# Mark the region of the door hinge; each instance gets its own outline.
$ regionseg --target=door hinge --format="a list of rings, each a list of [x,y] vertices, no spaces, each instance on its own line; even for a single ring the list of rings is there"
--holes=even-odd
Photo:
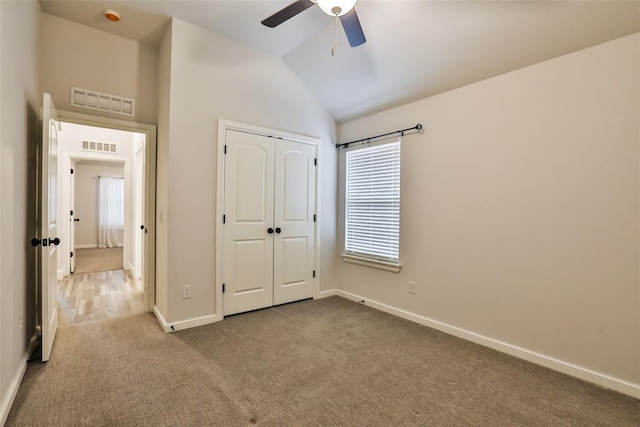
[[[316,222],[317,221],[317,217],[315,213],[313,216],[313,222]]]
[[[73,258],[74,256],[74,252],[70,252],[70,257]]]
[[[226,216],[227,215],[223,214],[223,224],[227,223],[226,222]]]
[[[70,174],[74,174],[74,170],[72,167],[70,170]]]
[[[224,145],[224,153],[226,156],[227,152],[227,145]]]
[[[317,158],[314,158],[314,166],[317,166]]]
[[[222,285],[222,292],[225,293],[225,290],[226,286],[224,282]]]
[[[314,269],[312,274],[313,278],[317,277],[316,276],[316,272]]]

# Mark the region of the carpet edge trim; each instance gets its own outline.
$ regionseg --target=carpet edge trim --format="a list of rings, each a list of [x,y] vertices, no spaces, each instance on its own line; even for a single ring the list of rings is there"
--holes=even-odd
[[[470,331],[450,325],[446,323],[413,313],[385,304],[348,292],[338,289],[319,292],[318,298],[323,298],[334,296],[339,296],[355,302],[365,301],[365,305],[379,310],[414,322],[466,340],[510,355],[588,382],[635,398],[640,400],[640,385],[615,377],[585,368],[566,361],[536,352]]]

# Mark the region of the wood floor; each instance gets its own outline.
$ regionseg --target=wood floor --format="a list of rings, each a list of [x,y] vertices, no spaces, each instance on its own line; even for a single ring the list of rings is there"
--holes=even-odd
[[[103,271],[118,270],[123,269],[123,247],[116,247],[114,248],[101,248],[77,249],[74,251],[75,261],[75,273],[87,273]]]
[[[73,273],[62,280],[58,281],[58,298],[59,318],[58,322],[60,327],[110,318],[121,317],[143,312],[143,292],[140,280],[134,280],[129,271],[119,270],[85,273]]]

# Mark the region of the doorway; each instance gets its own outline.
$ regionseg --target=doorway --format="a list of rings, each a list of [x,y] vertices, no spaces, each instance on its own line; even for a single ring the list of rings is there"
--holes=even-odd
[[[61,324],[73,324],[122,316],[145,311],[152,311],[155,301],[153,221],[155,154],[155,127],[67,112],[59,112],[61,126],[58,159],[58,172],[59,213],[62,245],[58,261],[58,300]]]

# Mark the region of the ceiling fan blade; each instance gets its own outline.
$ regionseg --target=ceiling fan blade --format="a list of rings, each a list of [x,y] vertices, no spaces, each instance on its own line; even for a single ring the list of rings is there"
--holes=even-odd
[[[346,14],[341,16],[340,19],[348,39],[351,47],[355,47],[365,43],[366,39],[356,12],[355,8]]]
[[[277,12],[271,16],[263,20],[261,23],[266,26],[272,28],[276,27],[284,22],[309,8],[315,4],[315,2],[308,0],[297,0],[297,1]]]

